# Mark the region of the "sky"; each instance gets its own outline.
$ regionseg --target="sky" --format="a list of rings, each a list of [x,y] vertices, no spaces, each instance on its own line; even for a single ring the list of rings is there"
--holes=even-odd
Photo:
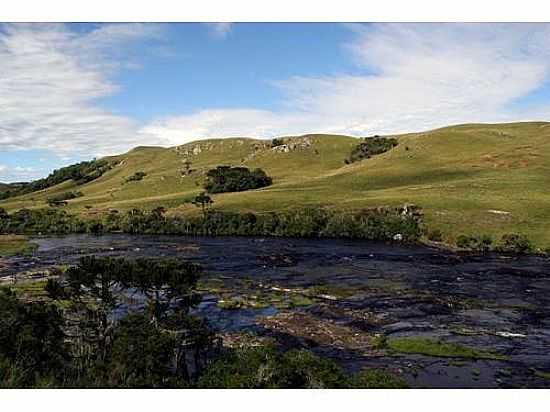
[[[0,24],[0,182],[26,181],[46,176],[52,169],[83,160],[124,152],[138,145],[176,146],[198,139],[242,136],[269,139],[278,136],[320,132],[362,136],[420,131],[459,123],[550,120],[550,24],[533,24],[375,23],[371,24],[309,23],[204,23],[156,24],[136,23],[105,24]]]

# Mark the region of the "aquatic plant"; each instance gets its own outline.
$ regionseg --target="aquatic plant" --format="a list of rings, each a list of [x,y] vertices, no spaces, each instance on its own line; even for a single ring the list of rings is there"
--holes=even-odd
[[[502,360],[507,358],[505,356],[492,352],[469,347],[461,344],[441,341],[427,338],[412,337],[406,338],[396,338],[388,340],[387,345],[389,349],[400,353],[419,354],[438,357],[451,357],[475,359],[487,359]]]

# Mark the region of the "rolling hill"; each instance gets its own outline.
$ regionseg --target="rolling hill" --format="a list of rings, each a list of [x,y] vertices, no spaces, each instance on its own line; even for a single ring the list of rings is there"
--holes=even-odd
[[[376,206],[414,203],[424,208],[426,225],[431,229],[440,229],[446,241],[452,241],[460,234],[490,234],[496,237],[508,232],[525,233],[538,247],[550,246],[550,162],[550,122],[527,122],[504,124],[473,124],[452,126],[426,132],[396,135],[400,145],[385,153],[347,166],[343,161],[358,142],[354,137],[335,135],[310,135],[283,138],[284,145],[272,148],[269,141],[241,138],[203,140],[172,148],[138,147],[125,154],[106,158],[116,166],[97,179],[81,186],[69,180],[48,189],[1,201],[0,206],[9,211],[24,207],[36,208],[47,207],[46,198],[71,190],[81,191],[83,196],[69,201],[66,210],[87,215],[101,214],[111,208],[122,210],[134,208],[150,209],[162,205],[172,213],[197,213],[196,207],[184,202],[201,191],[201,184],[206,171],[218,165],[243,165],[251,168],[260,167],[273,177],[273,186],[246,192],[217,194],[213,196],[215,209],[263,212],[317,205],[345,210]],[[147,174],[141,181],[126,182],[127,177],[141,171]],[[187,158],[192,173],[186,174],[184,162]]]

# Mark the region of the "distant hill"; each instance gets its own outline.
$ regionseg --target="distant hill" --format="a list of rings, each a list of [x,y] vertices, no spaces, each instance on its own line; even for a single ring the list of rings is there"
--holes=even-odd
[[[273,177],[272,186],[251,191],[213,195],[215,209],[263,212],[319,205],[344,210],[376,206],[414,203],[424,208],[426,225],[431,229],[440,229],[446,240],[451,241],[461,234],[487,233],[497,236],[507,232],[524,232],[539,246],[550,246],[550,151],[550,123],[542,122],[503,124],[470,124],[447,127],[426,132],[397,135],[398,146],[383,154],[347,165],[344,161],[359,142],[357,138],[335,135],[310,135],[282,138],[282,145],[271,147],[271,141],[240,138],[203,140],[172,148],[138,147],[125,154],[106,158],[114,167],[95,180],[80,186],[70,180],[49,188],[0,202],[0,207],[12,210],[24,207],[47,207],[46,198],[77,188],[84,196],[68,201],[66,210],[86,214],[104,213],[109,209],[126,210],[133,208],[151,209],[162,205],[172,213],[197,213],[196,207],[184,202],[200,192],[205,171],[220,165],[260,167]],[[145,172],[144,179],[126,183],[127,178],[137,172]]]

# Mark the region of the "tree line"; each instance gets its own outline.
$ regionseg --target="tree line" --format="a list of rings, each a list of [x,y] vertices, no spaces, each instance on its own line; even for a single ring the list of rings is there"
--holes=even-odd
[[[71,179],[78,185],[82,185],[98,178],[113,167],[107,160],[92,160],[90,161],[85,161],[71,165],[55,170],[45,178],[40,179],[29,182],[16,183],[7,185],[0,190],[0,200],[45,189]]]
[[[343,213],[321,208],[309,208],[286,212],[258,214],[252,213],[234,213],[209,210],[209,204],[198,204],[205,212],[200,216],[167,216],[162,206],[151,211],[133,210],[123,213],[113,211],[99,219],[85,220],[59,209],[22,209],[10,214],[0,211],[0,232],[25,234],[40,233],[102,233],[119,232],[137,234],[171,234],[217,236],[223,235],[325,238],[344,238],[374,240],[393,240],[398,235],[399,240],[410,242],[418,240],[421,235],[421,213],[419,208],[407,207],[365,209],[351,213]]]

